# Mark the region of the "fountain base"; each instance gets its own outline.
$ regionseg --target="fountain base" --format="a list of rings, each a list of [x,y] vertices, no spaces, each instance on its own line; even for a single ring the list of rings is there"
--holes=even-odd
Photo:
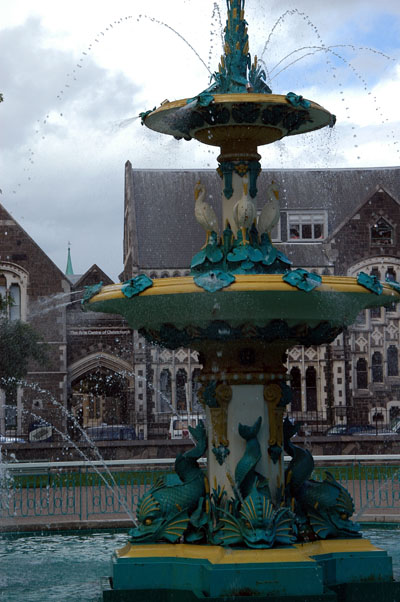
[[[400,583],[393,582],[391,557],[365,539],[335,539],[271,549],[234,549],[212,546],[181,544],[129,544],[114,553],[112,579],[104,584],[103,593],[104,602],[132,600],[136,602],[155,600],[173,602],[207,599],[216,602],[255,599],[276,602],[363,602],[400,600]]]

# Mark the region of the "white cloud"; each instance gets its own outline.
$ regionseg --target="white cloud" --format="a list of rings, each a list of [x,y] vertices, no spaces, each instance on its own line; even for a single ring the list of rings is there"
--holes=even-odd
[[[65,269],[67,241],[71,239],[74,269],[83,273],[94,261],[113,277],[117,277],[122,265],[123,169],[128,158],[135,167],[187,168],[204,167],[215,168],[218,149],[172,139],[150,131],[133,119],[126,128],[117,125],[164,100],[191,96],[208,86],[208,71],[187,43],[192,45],[204,61],[216,69],[220,53],[220,19],[211,0],[148,1],[116,0],[112,3],[99,3],[95,0],[72,0],[65,4],[50,0],[7,0],[1,4],[0,44],[4,75],[1,86],[6,100],[0,107],[2,119],[1,200],[5,206],[60,267]],[[264,166],[283,167],[320,167],[390,165],[399,164],[397,101],[400,72],[393,62],[369,51],[341,47],[335,50],[352,65],[331,54],[317,52],[316,57],[308,57],[287,68],[274,82],[274,90],[286,93],[290,89],[316,101],[338,116],[338,124],[333,130],[292,137],[279,144],[261,149]],[[394,24],[400,15],[400,4],[394,0],[382,0],[379,5],[371,0],[338,0],[330,3],[307,0],[267,3],[263,0],[247,0],[246,11],[249,27],[251,52],[260,54],[273,25],[287,9],[294,10],[274,31],[266,57],[270,68],[286,54],[303,46],[353,43],[358,47],[363,37],[373,31],[373,22],[380,13],[392,14]],[[225,23],[225,0],[217,3]],[[145,15],[158,19],[161,23],[149,20]],[[187,42],[165,25],[176,30]]]

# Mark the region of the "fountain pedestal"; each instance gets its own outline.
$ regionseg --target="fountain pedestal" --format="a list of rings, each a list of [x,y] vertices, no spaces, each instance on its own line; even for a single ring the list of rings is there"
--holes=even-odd
[[[126,601],[143,602],[195,602],[206,599],[211,602],[248,601],[256,599],[260,602],[367,602],[399,600],[400,584],[392,582],[392,565],[390,557],[367,541],[350,539],[316,542],[269,550],[225,549],[218,546],[197,546],[181,544],[134,545],[129,544],[115,553],[113,560],[113,573],[112,584],[105,583],[103,597],[104,602]],[[375,582],[379,575],[379,583]]]

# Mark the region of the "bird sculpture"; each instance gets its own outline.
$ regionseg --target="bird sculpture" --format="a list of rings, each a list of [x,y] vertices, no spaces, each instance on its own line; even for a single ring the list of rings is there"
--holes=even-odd
[[[273,181],[268,188],[267,193],[268,202],[264,206],[259,216],[258,223],[258,231],[261,236],[265,231],[269,235],[278,222],[280,217],[279,191],[275,183]]]
[[[243,176],[243,193],[240,199],[235,204],[233,208],[233,217],[237,227],[242,231],[242,244],[246,244],[246,232],[247,228],[250,228],[256,216],[256,208],[248,194],[248,181],[247,176]]]
[[[206,191],[204,185],[197,181],[194,191],[195,201],[195,217],[198,222],[206,231],[206,241],[204,247],[208,244],[211,232],[213,231],[218,233],[218,223],[216,214],[212,208],[205,200]]]

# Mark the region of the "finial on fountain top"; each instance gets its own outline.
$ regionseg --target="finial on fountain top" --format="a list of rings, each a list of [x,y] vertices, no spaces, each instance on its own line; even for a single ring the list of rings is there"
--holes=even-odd
[[[221,60],[218,71],[212,75],[215,81],[209,89],[209,92],[218,93],[245,93],[249,92],[264,93],[268,94],[272,92],[266,82],[266,76],[265,72],[257,63],[257,56],[251,63],[251,56],[249,52],[249,44],[247,23],[244,17],[244,8],[245,0],[227,0],[228,15],[225,30],[224,55],[221,56]]]

